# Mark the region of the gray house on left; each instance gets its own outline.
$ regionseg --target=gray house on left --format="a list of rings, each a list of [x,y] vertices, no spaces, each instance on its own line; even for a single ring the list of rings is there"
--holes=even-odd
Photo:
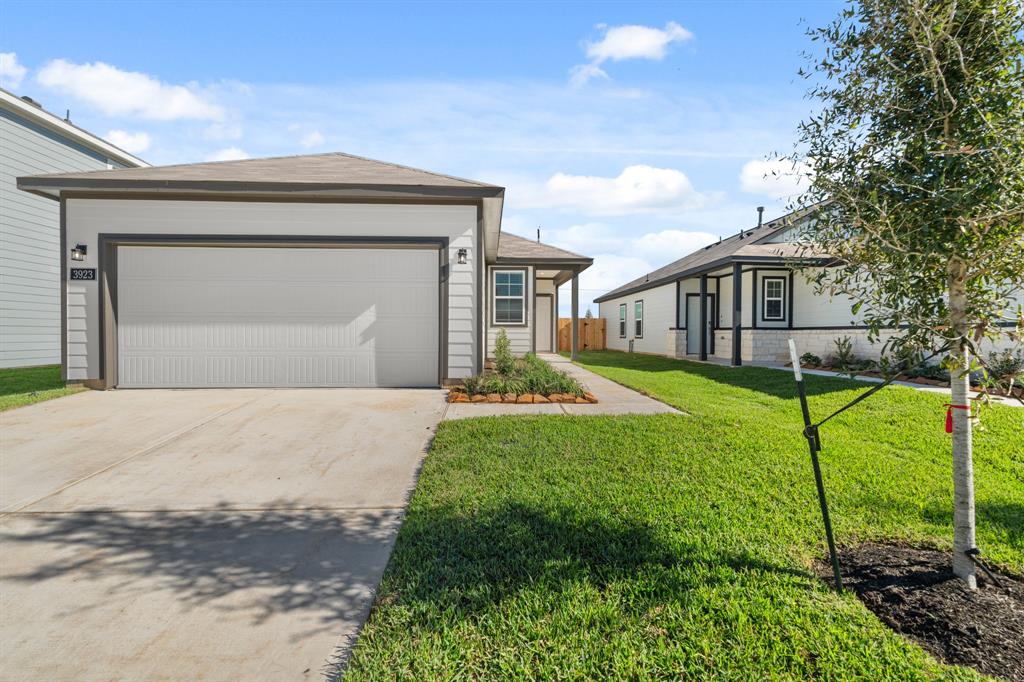
[[[16,177],[35,174],[145,167],[149,164],[102,139],[43,109],[35,102],[0,89],[0,367],[17,367],[61,363],[61,282],[60,207],[53,201],[17,190]]]

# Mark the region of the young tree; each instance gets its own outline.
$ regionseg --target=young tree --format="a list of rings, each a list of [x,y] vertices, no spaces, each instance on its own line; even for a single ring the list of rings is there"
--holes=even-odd
[[[807,274],[820,290],[849,294],[875,341],[883,330],[893,330],[885,352],[912,358],[929,349],[942,353],[951,377],[952,405],[969,405],[969,371],[980,363],[979,342],[1003,334],[1019,341],[1024,322],[1018,297],[1024,284],[1024,7],[1019,0],[862,0],[850,4],[833,24],[809,33],[824,48],[804,74],[811,82],[809,97],[819,103],[819,111],[801,124],[796,162],[813,169],[798,206],[821,204],[802,239],[808,254],[825,252],[836,259],[836,265]],[[954,533],[953,571],[974,589],[974,564],[965,552],[976,546],[970,410],[953,408]]]

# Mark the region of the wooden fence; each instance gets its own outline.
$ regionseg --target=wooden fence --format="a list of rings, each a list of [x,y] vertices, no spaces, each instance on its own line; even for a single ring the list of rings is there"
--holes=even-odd
[[[605,350],[606,320],[602,318],[580,318],[578,324],[578,350]],[[570,352],[571,348],[571,318],[558,318],[558,351]]]

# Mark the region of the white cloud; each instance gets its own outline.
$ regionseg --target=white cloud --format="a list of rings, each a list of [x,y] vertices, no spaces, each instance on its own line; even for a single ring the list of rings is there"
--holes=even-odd
[[[751,160],[742,167],[739,178],[742,190],[749,193],[765,195],[774,199],[787,199],[797,195],[806,189],[808,179],[812,168],[806,163],[796,163],[788,159],[772,159],[770,160]]]
[[[106,134],[106,139],[116,146],[130,153],[139,153],[143,152],[149,148],[151,143],[151,138],[146,132],[137,132],[133,133],[122,130],[111,130]]]
[[[303,148],[308,149],[319,147],[324,144],[325,138],[321,132],[315,130],[302,137],[299,143]]]
[[[183,119],[218,120],[225,114],[222,108],[206,100],[195,84],[177,85],[164,83],[146,73],[126,71],[102,62],[75,64],[58,58],[46,64],[35,76],[41,85],[58,90],[88,104],[108,116],[128,116],[165,121]]]
[[[249,154],[243,150],[236,147],[228,147],[214,152],[206,157],[204,161],[213,162],[238,160],[242,160],[250,158]]]
[[[630,25],[607,27],[601,40],[587,44],[586,55],[596,64],[600,64],[608,60],[617,61],[628,59],[662,60],[666,55],[668,46],[676,42],[683,42],[692,38],[694,34],[675,22],[670,22],[662,29],[638,25]]]
[[[608,74],[599,66],[607,61],[619,61],[631,59],[643,59],[659,61],[665,58],[670,44],[687,41],[694,35],[676,22],[669,22],[664,29],[638,25],[626,25],[609,27],[602,25],[597,27],[605,32],[600,40],[586,43],[586,56],[590,59],[590,63],[573,66],[570,70],[570,84],[575,88],[581,87],[594,77],[609,79]]]
[[[575,175],[559,172],[550,177],[542,188],[526,189],[525,196],[516,199],[518,205],[530,207],[565,207],[590,215],[615,215],[672,211],[702,207],[710,198],[696,191],[687,176],[680,171],[668,168],[657,168],[645,165],[627,166],[617,177]]]
[[[574,88],[580,88],[593,78],[609,79],[608,74],[596,64],[589,63],[587,64],[581,64],[573,66],[570,70],[570,85]]]
[[[0,85],[6,88],[13,89],[20,87],[22,81],[28,69],[18,62],[16,53],[12,52],[0,53]]]
[[[594,258],[594,264],[580,275],[581,305],[585,306],[594,298],[716,241],[719,237],[708,232],[669,229],[649,232],[636,236],[625,234],[622,230],[601,222],[587,222],[560,229],[542,229],[541,240],[546,243]],[[523,215],[511,214],[503,218],[502,230],[532,239],[536,236],[535,227]],[[567,297],[561,302],[567,306]]]

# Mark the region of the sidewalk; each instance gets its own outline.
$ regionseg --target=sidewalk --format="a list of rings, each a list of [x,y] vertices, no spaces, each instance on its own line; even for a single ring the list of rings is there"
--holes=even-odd
[[[601,415],[683,413],[659,401],[655,400],[573,364],[570,360],[559,355],[543,353],[537,356],[574,378],[599,399],[597,404],[552,403],[546,404],[464,403],[449,403],[444,419],[450,420],[490,416],[521,415]]]

